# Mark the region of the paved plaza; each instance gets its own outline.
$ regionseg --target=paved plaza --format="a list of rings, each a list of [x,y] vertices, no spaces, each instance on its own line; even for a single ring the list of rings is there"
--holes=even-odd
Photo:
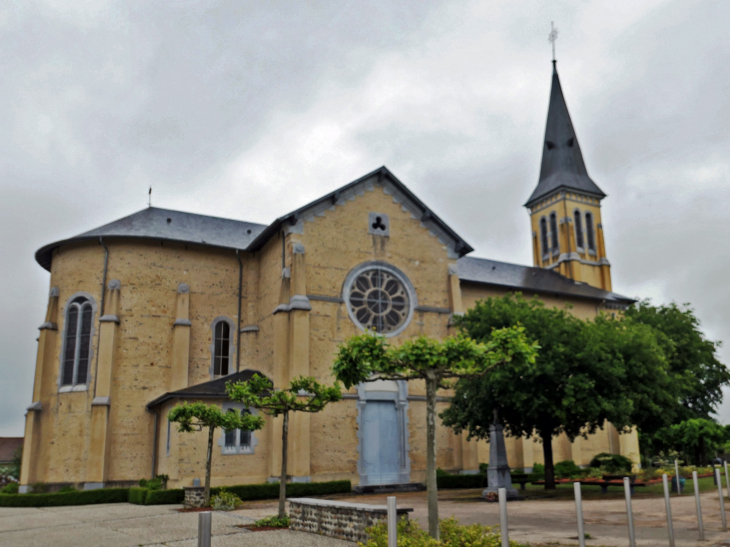
[[[178,506],[140,506],[128,504],[41,508],[0,508],[0,547],[74,547],[83,546],[130,547],[147,546],[196,547],[198,514],[177,512]],[[284,531],[250,532],[236,527],[276,513],[276,501],[248,502],[239,510],[229,513],[215,512],[213,518],[213,547],[241,546],[272,547],[276,546],[309,547],[354,547],[352,543],[304,533]],[[534,545],[576,545],[575,507],[572,499],[534,499],[509,503],[510,539]],[[697,541],[697,524],[693,496],[673,497],[672,502],[677,547],[730,545],[730,534],[721,530],[717,493],[709,492],[701,495],[707,541]],[[586,544],[595,547],[628,546],[628,539],[624,501],[619,492],[605,497],[594,497],[584,501],[585,530],[593,537]],[[498,525],[498,505],[481,501],[477,490],[453,490],[440,492],[441,517],[455,516],[464,524],[476,523]],[[635,523],[637,528],[637,546],[668,546],[663,498],[637,496],[633,501]],[[425,492],[398,494],[399,505],[414,508],[412,516],[425,526],[427,513]],[[332,496],[338,500],[364,503],[385,504],[385,496],[370,495],[366,496]]]

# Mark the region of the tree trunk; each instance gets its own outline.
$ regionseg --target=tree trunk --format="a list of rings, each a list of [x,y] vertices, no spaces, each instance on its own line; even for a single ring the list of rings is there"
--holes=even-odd
[[[279,497],[278,518],[285,518],[286,514],[285,510],[286,490],[287,467],[288,449],[288,411],[283,413],[282,445],[282,458],[280,480]]]
[[[209,427],[208,443],[207,450],[206,473],[205,481],[204,500],[204,506],[210,506],[210,488],[211,476],[212,456],[212,452],[214,436],[214,427]]]
[[[552,446],[552,436],[548,434],[548,435],[542,437],[543,445],[544,462],[545,472],[545,489],[547,490],[556,488],[555,481],[554,466]]]
[[[429,534],[433,539],[439,540],[438,492],[437,487],[436,462],[436,438],[435,433],[436,411],[436,395],[437,381],[432,372],[426,379],[427,415],[427,464],[426,477],[428,500],[428,514]]]

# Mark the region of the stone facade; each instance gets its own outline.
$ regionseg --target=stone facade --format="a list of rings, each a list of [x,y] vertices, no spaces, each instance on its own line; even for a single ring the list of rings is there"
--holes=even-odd
[[[386,264],[402,273],[413,287],[413,316],[392,342],[396,344],[421,335],[442,338],[454,333],[449,320],[481,298],[506,293],[508,288],[459,280],[456,270],[459,243],[399,193],[398,188],[378,174],[281,226],[253,251],[151,238],[108,237],[102,246],[97,239],[62,242],[53,250],[47,315],[40,332],[33,399],[27,415],[21,484],[70,482],[94,489],[109,484],[130,485],[158,473],[169,475],[169,487],[187,486],[204,472],[206,452],[205,433],[180,433],[166,422],[166,414],[179,398],[149,409],[146,405],[162,395],[212,380],[213,324],[222,318],[232,324],[231,368],[259,370],[281,386],[300,374],[331,383],[330,367],[339,343],[362,331],[349,315],[342,289],[349,272],[364,264]],[[295,481],[350,479],[358,485],[363,472],[362,427],[365,392],[354,388],[341,401],[318,414],[294,414],[289,425],[289,472]],[[212,466],[212,486],[266,482],[280,473],[282,419],[267,418],[264,429],[254,433],[255,447],[248,453],[227,453],[223,450],[224,432],[217,431]],[[398,417],[400,473],[411,481],[425,480],[425,388],[420,382],[410,382],[395,402],[403,411]],[[67,313],[72,299],[81,294],[93,304],[88,380],[72,389],[62,388],[60,379]],[[622,453],[638,462],[637,434],[619,435],[610,425],[601,433],[573,442],[560,438],[554,443],[555,461],[570,459],[583,466],[599,451]],[[473,472],[488,459],[488,444],[472,442],[444,427],[437,428],[437,464],[449,471]],[[542,445],[532,440],[506,439],[509,465],[528,469],[542,460]],[[550,306],[572,306],[572,312],[584,319],[606,311],[600,300],[538,293]],[[373,234],[369,223],[373,211],[389,220],[389,235]],[[393,390],[386,386],[378,396],[387,398]],[[437,406],[440,412],[448,403],[443,399]]]
[[[205,486],[184,486],[184,504],[186,507],[197,508],[205,506]]]
[[[366,543],[369,539],[366,529],[387,520],[387,506],[348,503],[326,500],[303,498],[295,498],[289,500],[290,529],[323,535],[348,541]],[[397,508],[398,517],[408,519],[408,514],[413,509]]]

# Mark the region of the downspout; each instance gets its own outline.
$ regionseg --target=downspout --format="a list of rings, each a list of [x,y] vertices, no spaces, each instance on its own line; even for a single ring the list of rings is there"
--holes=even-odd
[[[238,296],[238,308],[237,331],[237,342],[236,349],[237,353],[236,358],[236,372],[239,372],[240,368],[240,359],[241,349],[240,345],[241,337],[241,324],[242,302],[242,284],[243,262],[238,249],[235,251],[239,262],[239,273]]]
[[[94,381],[94,386],[93,395],[96,396],[98,365],[100,349],[101,323],[101,319],[104,314],[106,287],[109,251],[103,240],[102,236],[98,239],[104,250],[104,262],[102,282],[100,307],[98,316],[99,316],[97,340],[97,348],[95,360]]]
[[[151,479],[154,479],[156,475],[157,459],[157,450],[159,437],[158,424],[159,416],[157,412],[152,410],[147,406],[144,408],[149,412],[154,415],[153,445],[151,475]]]

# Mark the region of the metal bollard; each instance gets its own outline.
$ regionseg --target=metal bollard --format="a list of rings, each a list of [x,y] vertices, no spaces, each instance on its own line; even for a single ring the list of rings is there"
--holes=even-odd
[[[677,496],[681,495],[681,488],[679,470],[678,462],[675,458],[675,473],[677,488]]]
[[[719,469],[715,469],[715,476],[718,489],[721,518],[723,530],[726,531],[728,530],[727,525],[727,521],[725,512],[722,482]]]
[[[396,496],[389,496],[387,499],[387,516],[388,538],[388,547],[397,547],[397,513]]]
[[[500,516],[500,530],[502,547],[509,547],[508,526],[507,508],[506,489],[504,488],[499,488],[498,493]]]
[[[624,477],[623,481],[624,483],[625,497],[626,503],[627,519],[629,534],[629,543],[630,547],[636,547],[635,538],[633,516],[632,512],[631,495],[631,489],[630,480],[628,477]]]
[[[211,547],[212,521],[212,512],[208,511],[199,513],[198,532],[198,547]]]
[[[576,508],[577,525],[579,542],[579,547],[586,547],[585,538],[583,515],[582,507],[581,484],[580,482],[574,482],[574,489]]]
[[[730,494],[730,475],[728,472],[728,464],[726,460],[724,463],[725,474],[726,480],[726,485],[729,496]]]
[[[698,480],[696,471],[692,472],[693,479],[696,502],[697,518],[698,522],[699,538],[702,542],[705,539],[702,518],[700,497]]]
[[[675,547],[674,533],[672,520],[670,498],[670,492],[667,474],[662,475],[664,494],[666,511],[669,542],[669,547]]]

